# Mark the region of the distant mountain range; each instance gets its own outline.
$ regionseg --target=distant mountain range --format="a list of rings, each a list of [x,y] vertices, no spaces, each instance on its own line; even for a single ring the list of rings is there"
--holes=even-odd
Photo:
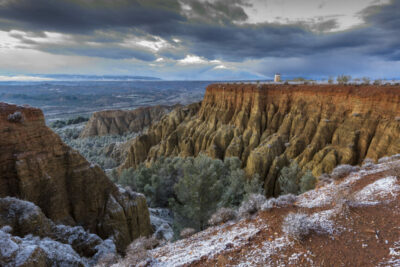
[[[142,76],[132,76],[126,75],[122,76],[118,75],[114,76],[115,75],[80,75],[58,74],[51,74],[49,75],[34,75],[34,76],[53,79],[58,80],[83,80],[87,81],[96,80],[114,80],[118,81],[141,80],[151,81],[156,80],[160,80],[162,79],[156,77]]]
[[[117,75],[91,75],[59,74],[34,74],[30,75],[14,75],[0,76],[0,81],[60,81],[158,81],[162,79],[156,77],[142,76]]]

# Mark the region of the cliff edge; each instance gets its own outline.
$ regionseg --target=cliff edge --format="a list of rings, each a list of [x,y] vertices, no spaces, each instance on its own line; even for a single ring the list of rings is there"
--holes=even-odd
[[[315,176],[331,172],[335,166],[342,164],[361,164],[365,158],[377,159],[387,155],[392,155],[400,152],[400,86],[330,85],[295,85],[216,84],[208,86],[202,104],[194,104],[175,110],[150,127],[147,133],[138,137],[131,143],[127,159],[121,168],[137,167],[141,162],[151,162],[162,156],[195,156],[203,152],[214,158],[238,157],[242,160],[244,168],[249,176],[257,173],[262,177],[267,195],[279,195],[279,187],[276,179],[281,168],[289,164],[290,160],[296,160],[303,169],[310,169]]]

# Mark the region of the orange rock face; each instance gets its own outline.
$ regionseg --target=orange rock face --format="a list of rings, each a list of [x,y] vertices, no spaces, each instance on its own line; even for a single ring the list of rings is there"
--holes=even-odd
[[[128,157],[122,168],[136,167],[142,162],[149,162],[161,156],[195,156],[202,152],[216,158],[239,157],[249,176],[258,173],[264,180],[264,185],[268,195],[275,195],[280,192],[276,180],[280,169],[292,160],[296,160],[303,169],[311,169],[315,175],[331,172],[334,167],[340,164],[359,164],[366,158],[377,159],[386,155],[400,153],[400,86],[311,85],[243,85],[213,84],[209,86],[200,107],[194,105],[172,112],[158,123],[150,127],[149,131],[132,142]]]
[[[117,246],[121,251],[136,237],[152,233],[145,197],[119,190],[106,176],[99,167],[90,165],[81,155],[64,144],[58,136],[46,127],[43,114],[39,109],[22,107],[0,103],[0,197],[11,196],[30,201],[39,206],[47,217],[57,223],[72,225],[80,225],[103,238],[114,237]],[[20,115],[21,119],[12,119],[13,115]]]

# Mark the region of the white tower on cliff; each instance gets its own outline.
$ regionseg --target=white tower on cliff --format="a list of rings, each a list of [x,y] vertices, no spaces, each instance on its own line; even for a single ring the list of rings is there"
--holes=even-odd
[[[276,73],[274,78],[274,82],[277,83],[281,82],[281,74],[280,73]]]

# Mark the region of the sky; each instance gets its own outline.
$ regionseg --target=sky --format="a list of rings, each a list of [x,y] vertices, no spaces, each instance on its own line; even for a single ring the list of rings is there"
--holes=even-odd
[[[134,75],[158,77],[169,80],[269,79],[277,72],[282,73],[283,77],[304,77],[320,79],[345,74],[357,77],[385,78],[389,79],[400,78],[400,0],[161,0],[0,0],[0,77],[14,76],[19,77],[34,74]]]

